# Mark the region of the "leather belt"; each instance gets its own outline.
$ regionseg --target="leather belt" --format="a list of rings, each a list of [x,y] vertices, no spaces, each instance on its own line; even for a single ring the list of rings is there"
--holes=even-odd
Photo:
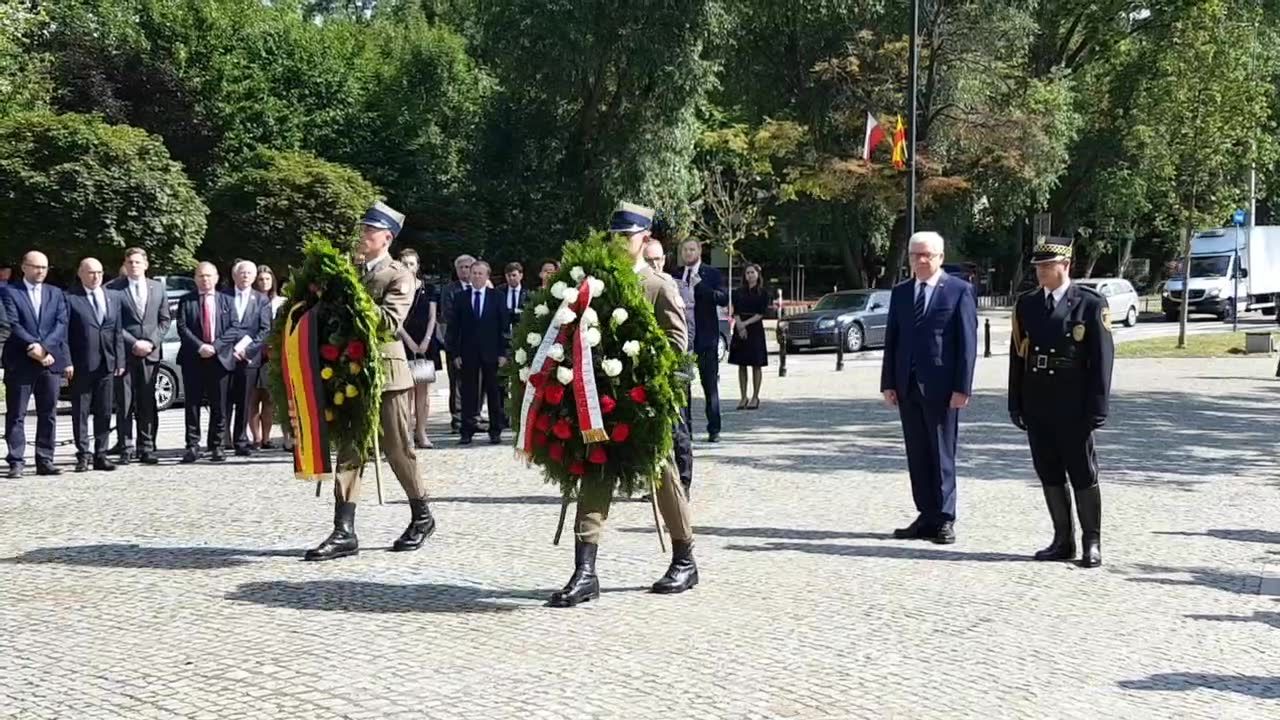
[[[1033,354],[1029,356],[1029,365],[1037,369],[1079,369],[1083,367],[1084,363],[1079,360],[1049,355],[1037,354]]]

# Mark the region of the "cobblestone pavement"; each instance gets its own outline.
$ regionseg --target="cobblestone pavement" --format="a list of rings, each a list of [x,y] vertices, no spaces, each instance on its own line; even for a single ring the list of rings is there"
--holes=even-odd
[[[913,515],[896,416],[879,404],[875,363],[858,362],[836,376],[829,355],[793,358],[785,380],[771,368],[760,411],[735,413],[736,378],[727,377],[724,443],[698,446],[693,500],[703,583],[691,593],[663,598],[643,591],[664,569],[647,504],[619,503],[600,555],[603,599],[572,611],[544,608],[543,601],[571,572],[571,546],[551,547],[559,500],[502,447],[456,448],[438,426],[437,449],[419,454],[432,485],[441,530],[420,553],[386,553],[409,514],[394,480],[380,508],[370,481],[356,524],[365,550],[357,557],[318,565],[299,562],[300,550],[326,535],[332,506],[296,481],[280,454],[241,461],[5,481],[0,505],[0,718],[894,718],[1259,718],[1280,716],[1280,476],[1275,467],[1280,382],[1271,377],[1275,360],[1123,361],[1117,367],[1113,422],[1100,438],[1104,488],[1104,568],[1026,562],[1050,532],[1023,438],[1004,418],[1004,359],[980,361],[979,394],[962,421],[959,543],[945,547],[889,539]],[[178,446],[179,414],[164,420],[163,447]]]

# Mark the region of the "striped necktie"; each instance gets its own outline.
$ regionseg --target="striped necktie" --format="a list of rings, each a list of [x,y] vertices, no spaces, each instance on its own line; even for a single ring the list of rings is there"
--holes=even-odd
[[[914,303],[914,313],[915,323],[918,325],[922,323],[924,319],[926,310],[926,283],[918,283],[918,289]]]

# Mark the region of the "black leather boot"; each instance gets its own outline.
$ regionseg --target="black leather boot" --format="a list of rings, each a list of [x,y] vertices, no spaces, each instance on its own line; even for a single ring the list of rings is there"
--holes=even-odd
[[[577,541],[575,545],[575,570],[564,588],[552,595],[549,602],[550,607],[570,607],[599,598],[600,594],[599,583],[595,568],[598,544]]]
[[[698,584],[699,578],[697,568],[692,553],[693,545],[692,541],[673,541],[672,560],[667,571],[651,588],[652,592],[660,594],[676,594],[691,589]]]
[[[323,561],[358,554],[358,542],[354,529],[355,503],[341,503],[335,505],[334,527],[333,532],[317,547],[307,551],[303,558],[308,561]]]
[[[1042,486],[1044,495],[1054,529],[1053,540],[1049,546],[1035,553],[1034,559],[1038,561],[1074,560],[1076,552],[1070,494],[1067,484],[1053,486]]]
[[[393,545],[393,551],[411,551],[419,549],[425,540],[435,532],[436,528],[435,520],[431,513],[426,498],[409,500],[412,515],[409,525]]]
[[[1102,564],[1100,547],[1101,503],[1099,486],[1095,485],[1089,488],[1075,491],[1077,510],[1082,532],[1082,540],[1083,550],[1080,565],[1086,568],[1098,567]]]

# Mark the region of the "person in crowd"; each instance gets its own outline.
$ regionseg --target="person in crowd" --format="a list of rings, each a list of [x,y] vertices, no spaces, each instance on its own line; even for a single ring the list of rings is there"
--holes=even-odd
[[[759,394],[763,376],[763,369],[767,364],[767,348],[763,321],[770,303],[767,293],[763,285],[761,270],[758,265],[750,264],[743,269],[743,285],[732,293],[732,306],[736,321],[729,351],[728,363],[738,366],[738,377],[740,389],[740,401],[737,409],[759,409]],[[748,371],[750,371],[752,383],[752,393],[748,398]]]
[[[7,263],[0,263],[0,285],[6,285],[12,283],[13,270],[12,266]]]
[[[239,335],[233,350],[235,365],[230,378],[228,401],[230,412],[232,442],[236,456],[249,456],[253,453],[248,430],[253,396],[257,393],[271,319],[271,308],[269,299],[253,287],[259,273],[257,265],[249,260],[238,260],[232,268],[233,285],[227,294],[232,298],[235,312],[234,316]]]
[[[944,256],[944,239],[936,232],[918,232],[909,239],[909,257],[914,277],[894,286],[891,296],[880,384],[886,405],[899,408],[914,502],[919,514],[909,526],[893,531],[898,539],[928,539],[938,544],[954,544],[956,511],[956,458],[959,412],[967,406],[972,392],[977,343],[977,308],[972,286],[958,278],[951,277],[941,269]]]
[[[256,385],[249,404],[249,417],[248,422],[252,445],[263,450],[274,449],[275,445],[271,439],[271,431],[275,413],[274,401],[269,390],[267,363],[267,348],[264,346]],[[279,292],[274,271],[268,266],[263,264],[257,266],[257,273],[252,288],[267,300],[268,328],[267,338],[285,299]],[[287,436],[289,431],[287,427],[283,429]]]
[[[113,471],[116,466],[106,457],[114,405],[114,386],[116,378],[124,374],[126,357],[125,341],[120,326],[124,298],[122,292],[105,288],[103,284],[104,272],[102,264],[96,258],[84,258],[78,268],[78,283],[65,293],[68,309],[68,347],[70,362],[64,372],[68,381],[71,406],[73,437],[77,452],[76,472],[86,472],[91,464],[94,470]],[[90,448],[89,422],[90,414],[93,419],[92,452]]]
[[[691,488],[693,477],[693,461],[692,442],[693,432],[691,403],[692,393],[692,383],[691,378],[686,377],[683,382],[685,397],[690,400],[680,407],[680,420],[673,432],[673,443],[676,468],[687,500],[691,500]],[[642,252],[644,262],[657,274],[666,277],[673,277],[665,271],[667,259],[663,242],[674,242],[673,229],[664,215],[658,215],[653,220],[650,232],[650,239],[643,245]],[[686,313],[686,328],[692,327],[688,322]]]
[[[543,260],[543,262],[540,267],[539,276],[541,288],[545,290],[550,288],[554,275],[560,270],[560,265],[558,261],[554,259]]]
[[[509,322],[505,332],[507,338],[510,339],[512,329],[519,320],[519,316],[528,298],[528,290],[522,285],[523,275],[523,265],[518,262],[508,262],[504,269],[505,284],[498,288],[506,308]]]
[[[456,370],[461,378],[462,412],[461,445],[469,445],[479,428],[476,420],[480,412],[480,397],[482,388],[488,404],[490,443],[500,443],[503,424],[502,392],[497,370],[505,365],[507,346],[505,330],[508,326],[507,311],[499,292],[488,287],[490,267],[484,260],[472,264],[471,290],[458,295],[449,326],[449,347],[454,348],[455,354],[451,370]]]
[[[429,360],[437,371],[442,371],[440,345],[435,336],[439,303],[439,294],[436,287],[423,281],[420,274],[420,257],[414,249],[406,249],[400,253],[400,263],[414,275],[413,301],[400,333],[407,354],[411,361]],[[415,379],[413,391],[414,419],[414,443],[416,449],[429,449],[434,446],[426,431],[434,382],[419,382]]]
[[[128,464],[133,456],[133,431],[136,425],[137,441],[137,459],[144,464],[153,465],[158,463],[155,441],[158,424],[158,413],[156,403],[156,381],[162,356],[162,343],[169,330],[171,315],[165,286],[161,281],[145,277],[149,266],[147,253],[142,248],[130,247],[124,252],[123,275],[107,286],[124,294],[120,328],[126,344],[127,357],[125,374],[116,385],[117,437],[121,464]]]
[[[685,302],[687,321],[691,336],[690,347],[697,356],[699,374],[705,400],[708,440],[713,443],[720,441],[721,415],[719,395],[719,307],[727,307],[729,299],[719,270],[703,263],[701,242],[688,238],[681,246],[681,259],[684,266],[677,279]]]
[[[454,362],[457,358],[457,350],[449,345],[449,331],[448,324],[454,315],[454,304],[459,294],[471,289],[471,267],[475,260],[472,255],[464,254],[457,257],[453,263],[457,280],[448,283],[440,290],[439,311],[436,336],[438,341],[443,347],[449,366],[449,406],[451,418],[451,429],[457,433],[462,426],[461,405],[461,397],[458,390],[459,373],[454,371]]]
[[[2,298],[10,324],[10,336],[4,345],[3,356],[6,420],[5,428],[8,450],[9,478],[21,478],[24,474],[26,438],[25,421],[29,402],[34,395],[37,418],[35,453],[37,475],[58,476],[62,471],[53,464],[56,439],[56,409],[61,378],[69,361],[67,352],[68,310],[62,290],[45,283],[50,266],[46,255],[33,250],[22,257],[22,281],[11,286]]]
[[[178,312],[178,332],[181,343],[178,358],[184,381],[185,439],[186,451],[181,462],[187,464],[196,462],[199,458],[200,418],[202,405],[208,403],[210,414],[206,446],[212,463],[225,461],[224,446],[227,436],[226,417],[228,410],[228,395],[232,375],[236,369],[239,344],[243,335],[236,316],[235,300],[228,294],[217,292],[218,272],[211,262],[200,262],[195,271],[196,293],[184,298]]]

